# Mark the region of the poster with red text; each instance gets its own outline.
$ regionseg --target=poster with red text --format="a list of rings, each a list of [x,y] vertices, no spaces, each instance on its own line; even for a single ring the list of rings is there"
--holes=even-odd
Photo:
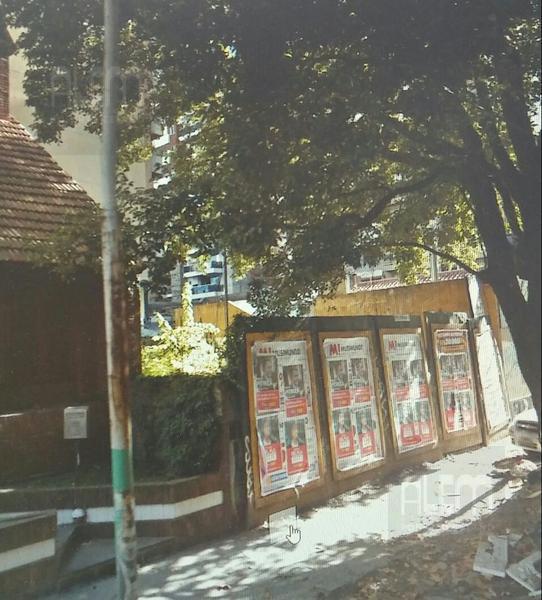
[[[436,431],[431,410],[429,388],[426,375],[420,333],[403,333],[399,332],[383,334],[383,343],[384,357],[390,390],[398,451],[402,453],[418,448],[433,444],[436,440]]]
[[[436,355],[436,361],[440,384],[441,402],[443,407],[446,431],[450,433],[461,432],[477,426],[475,408],[474,383],[469,351],[468,332],[463,329],[442,329],[434,331],[434,344]]]
[[[332,430],[337,470],[342,471],[358,468],[383,458],[379,417],[372,369],[371,342],[368,336],[333,338],[324,339],[322,344],[327,388],[326,393],[329,413],[332,423]]]
[[[285,489],[304,485],[319,478],[318,448],[319,443],[316,432],[313,408],[310,374],[305,341],[257,341],[252,348],[253,394],[256,422],[260,471],[261,495],[265,496]]]

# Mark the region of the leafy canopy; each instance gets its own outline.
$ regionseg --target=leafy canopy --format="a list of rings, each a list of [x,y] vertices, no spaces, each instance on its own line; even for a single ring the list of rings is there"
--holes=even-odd
[[[487,256],[486,278],[502,267],[531,281],[535,276],[528,262],[539,253],[540,197],[540,143],[535,124],[540,82],[538,0],[134,0],[123,3],[123,84],[122,136],[127,162],[136,156],[152,121],[181,124],[182,141],[171,155],[171,183],[149,203],[134,201],[133,206],[149,245],[158,251],[173,247],[181,240],[206,246],[219,243],[230,252],[264,264],[275,295],[309,300],[315,291],[330,290],[342,275],[345,264],[358,265],[360,255],[375,262],[383,253],[395,253],[405,264],[418,265],[430,247],[469,270],[474,268],[473,256],[480,245]],[[29,61],[25,90],[35,111],[37,132],[46,139],[54,139],[82,113],[89,118],[89,129],[98,130],[102,20],[99,0],[4,0],[11,23],[26,29],[19,42]],[[168,227],[154,227],[156,215],[167,215]]]

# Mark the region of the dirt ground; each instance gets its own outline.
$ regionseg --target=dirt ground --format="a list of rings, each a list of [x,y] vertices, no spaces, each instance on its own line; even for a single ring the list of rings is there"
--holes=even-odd
[[[529,591],[510,578],[489,577],[473,572],[473,562],[479,542],[487,540],[488,535],[520,534],[522,538],[515,547],[509,549],[509,564],[515,563],[540,548],[541,496],[540,480],[531,483],[519,481],[505,474],[512,486],[522,485],[522,489],[493,513],[459,531],[449,532],[432,537],[427,537],[417,534],[394,541],[391,550],[393,557],[390,565],[372,572],[359,581],[357,592],[346,597],[350,600],[452,600],[521,599],[531,597]]]

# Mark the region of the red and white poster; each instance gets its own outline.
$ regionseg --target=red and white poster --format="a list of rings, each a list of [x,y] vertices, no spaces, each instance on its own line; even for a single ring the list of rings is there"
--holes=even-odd
[[[282,469],[284,460],[280,437],[279,423],[278,416],[274,415],[260,418],[257,422],[258,436],[259,445],[263,450],[261,457],[266,473],[273,473]]]
[[[328,362],[329,370],[329,378],[331,389],[333,407],[336,408],[346,407],[350,406],[351,400],[351,395],[348,374],[348,364],[347,360],[339,359],[341,360],[331,360]]]
[[[346,458],[354,456],[355,452],[354,437],[354,430],[351,419],[351,412],[347,409],[340,409],[333,412],[334,428],[336,455],[339,458]]]
[[[356,422],[356,430],[358,437],[358,442],[361,455],[363,459],[368,459],[373,458],[379,452],[379,448],[377,438],[378,427],[376,422],[373,418],[372,411],[368,406],[355,412]]]
[[[304,473],[309,469],[307,443],[307,439],[304,419],[287,421],[286,426],[287,467],[288,474],[292,475],[300,473]]]
[[[371,345],[369,336],[330,338],[323,340],[323,354],[325,361],[324,367],[327,371],[327,396],[328,408],[332,421],[332,428],[336,465],[337,470],[344,471],[361,467],[369,463],[379,460],[383,457],[380,430],[372,368]]]
[[[436,431],[431,410],[429,389],[422,350],[421,337],[420,333],[404,333],[398,332],[383,334],[383,349],[391,396],[395,426],[397,446],[401,453],[425,446],[434,444],[436,440]]]
[[[437,358],[436,362],[439,375],[441,399],[445,417],[445,426],[448,433],[461,432],[477,426],[475,407],[474,385],[468,341],[468,332],[463,329],[443,329],[434,331],[434,345]]]
[[[255,392],[256,404],[258,413],[263,413],[269,411],[277,411],[280,406],[280,401],[278,375],[278,366],[277,357],[271,354],[262,354],[254,356],[254,370]]]
[[[274,341],[270,342],[258,341],[252,347],[253,392],[259,457],[261,492],[263,496],[289,488],[304,485],[319,478],[318,445],[313,409],[310,375],[305,341]]]

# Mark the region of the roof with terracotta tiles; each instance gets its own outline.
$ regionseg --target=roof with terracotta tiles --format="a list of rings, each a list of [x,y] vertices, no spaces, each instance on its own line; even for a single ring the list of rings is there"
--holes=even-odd
[[[352,292],[370,291],[387,289],[407,286],[408,284],[396,278],[384,278],[384,279],[368,281],[358,283],[352,287]],[[453,270],[439,272],[438,281],[444,281],[461,280],[467,278],[468,274],[462,269],[457,269]],[[434,283],[430,277],[425,276],[420,276],[416,284]]]
[[[93,201],[86,193],[54,160],[30,135],[24,127],[13,118],[0,119],[0,261],[32,261],[32,247],[48,241],[58,229],[76,220],[93,207]]]

